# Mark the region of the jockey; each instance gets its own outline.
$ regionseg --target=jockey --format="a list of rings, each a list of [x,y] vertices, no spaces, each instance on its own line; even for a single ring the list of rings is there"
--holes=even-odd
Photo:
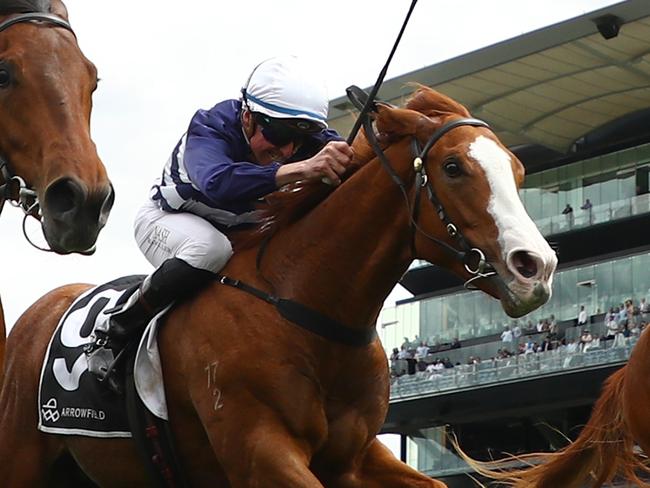
[[[301,180],[317,180],[336,185],[352,159],[353,150],[335,131],[327,128],[328,97],[324,85],[294,56],[269,58],[254,68],[242,90],[241,98],[222,101],[208,110],[198,110],[192,118],[187,131],[177,143],[160,177],[153,186],[148,200],[137,214],[134,227],[136,241],[144,255],[157,269],[145,279],[138,291],[110,318],[107,330],[96,330],[94,341],[86,348],[89,370],[104,380],[113,367],[114,357],[109,345],[116,349],[144,327],[154,315],[173,302],[194,294],[222,269],[232,254],[232,246],[224,231],[256,221],[255,204],[257,200],[287,184]]]

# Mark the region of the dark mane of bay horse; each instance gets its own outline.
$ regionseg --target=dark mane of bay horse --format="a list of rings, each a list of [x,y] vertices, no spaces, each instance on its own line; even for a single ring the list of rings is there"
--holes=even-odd
[[[307,215],[310,211],[329,196],[336,188],[319,182],[299,183],[266,196],[259,209],[263,218],[260,224],[251,229],[234,233],[232,237],[235,249],[240,250],[254,246],[267,236]],[[429,117],[456,114],[468,118],[470,114],[465,107],[448,97],[437,92],[426,86],[418,84],[409,84],[417,88],[405,105],[406,109],[417,111]],[[376,156],[365,138],[357,138],[354,143],[355,155],[354,163],[342,178],[343,182]]]
[[[39,12],[49,12],[51,3],[50,0],[0,0],[0,15],[7,14],[16,13]]]

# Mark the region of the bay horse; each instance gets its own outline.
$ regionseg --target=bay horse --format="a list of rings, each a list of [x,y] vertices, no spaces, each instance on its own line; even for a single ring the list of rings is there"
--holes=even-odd
[[[40,220],[44,236],[51,250],[60,254],[75,252],[91,253],[99,232],[105,223],[113,203],[114,192],[90,135],[91,96],[97,85],[97,70],[81,52],[69,23],[66,6],[58,0],[0,0],[0,122],[0,214],[6,201],[23,208],[26,217],[32,216]],[[5,337],[4,315],[0,303],[0,336]]]
[[[85,252],[92,248],[113,204],[114,192],[90,135],[90,120],[93,92],[97,86],[97,70],[80,50],[74,33],[67,20],[67,10],[60,0],[0,0],[0,138],[0,181],[2,185],[0,205],[7,199],[15,201],[28,212],[41,220],[44,237],[52,250],[58,253]]]
[[[388,409],[389,379],[387,357],[375,332],[375,322],[384,300],[414,258],[424,259],[450,270],[501,301],[504,311],[518,317],[542,305],[549,298],[557,258],[525,211],[516,189],[524,179],[524,167],[481,120],[471,119],[466,107],[427,87],[419,87],[403,109],[378,103],[373,116],[379,139],[376,155],[368,125],[354,140],[354,169],[336,189],[321,183],[294,185],[269,196],[265,223],[234,238],[237,250],[221,276],[196,296],[173,307],[159,336],[170,422],[180,463],[192,487],[393,488],[445,486],[400,462],[376,438]],[[8,487],[53,487],[50,468],[62,455],[70,455],[93,481],[103,487],[150,486],[131,439],[103,439],[45,434],[37,430],[39,372],[50,336],[68,305],[91,285],[75,284],[56,289],[39,300],[22,315],[8,337],[5,377],[0,394],[0,477]],[[294,304],[322,322],[321,328],[284,318],[273,300],[262,300],[236,287],[237,281]]]
[[[646,328],[641,334],[626,365],[612,374],[605,382],[600,396],[594,405],[590,418],[576,439],[563,449],[549,453],[534,453],[523,456],[512,456],[493,462],[481,463],[462,455],[476,471],[493,480],[497,480],[504,485],[520,488],[578,488],[586,486],[597,488],[613,481],[627,481],[640,488],[650,488],[650,468],[647,457],[650,453],[650,419],[648,413],[650,402],[650,334]],[[532,463],[530,467],[522,469],[504,469],[516,460]],[[643,453],[638,452],[637,445],[642,449]]]

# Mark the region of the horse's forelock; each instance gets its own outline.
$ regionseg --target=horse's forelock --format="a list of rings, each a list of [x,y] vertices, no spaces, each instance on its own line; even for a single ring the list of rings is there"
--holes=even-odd
[[[425,115],[430,116],[451,113],[460,115],[464,117],[470,117],[470,113],[463,105],[440,93],[424,85],[418,85],[417,89],[409,99],[406,104],[406,108],[417,111]]]
[[[49,12],[51,1],[49,0],[0,0],[0,14],[24,13],[31,12]]]

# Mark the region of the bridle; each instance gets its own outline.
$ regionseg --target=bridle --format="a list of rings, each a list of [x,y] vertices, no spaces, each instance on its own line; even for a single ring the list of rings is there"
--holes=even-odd
[[[9,162],[0,154],[0,173],[4,181],[0,186],[0,215],[2,211],[5,201],[9,201],[11,205],[22,209],[24,213],[22,228],[26,239],[30,244],[38,249],[46,251],[50,251],[50,249],[46,249],[34,244],[27,234],[26,229],[26,219],[30,216],[40,221],[41,219],[39,202],[36,191],[31,187],[27,185],[23,178],[17,175],[12,171]],[[37,12],[31,12],[29,13],[17,14],[0,22],[0,32],[4,31],[10,27],[18,23],[29,22],[41,22],[64,28],[71,32],[76,37],[72,28],[68,22],[61,18],[52,14]]]
[[[414,136],[411,145],[414,159],[412,164],[415,172],[415,194],[412,202],[408,195],[407,186],[393,168],[389,160],[382,149],[376,137],[369,112],[367,110],[361,123],[367,139],[379,160],[392,179],[398,186],[404,198],[409,216],[412,231],[411,246],[412,253],[415,253],[415,236],[419,233],[462,262],[465,269],[471,276],[463,285],[468,289],[476,289],[475,281],[497,275],[496,270],[487,260],[485,254],[481,249],[471,246],[458,227],[449,217],[442,204],[436,194],[426,169],[427,153],[446,134],[459,126],[469,126],[490,128],[486,122],[473,118],[462,118],[449,121],[437,129],[430,137],[423,148]],[[461,250],[459,250],[440,239],[427,233],[418,223],[422,188],[426,189],[427,197],[444,225],[449,236],[455,240]],[[359,109],[366,106],[368,102],[368,96],[360,87],[352,86],[347,89],[347,94],[352,103]]]

